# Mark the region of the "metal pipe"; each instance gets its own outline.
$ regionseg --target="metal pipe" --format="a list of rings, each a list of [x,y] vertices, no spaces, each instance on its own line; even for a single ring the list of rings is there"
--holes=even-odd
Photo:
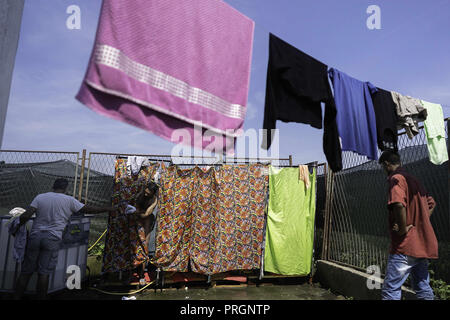
[[[76,167],[74,180],[73,191],[73,195],[74,199],[76,195],[76,189],[78,177],[78,169],[80,157],[79,156],[79,152],[77,155]]]
[[[85,202],[83,203],[87,204],[88,200],[88,193],[89,183],[90,175],[91,159],[91,154],[90,152],[88,159],[88,169],[86,179],[86,185],[85,198]]]
[[[406,131],[404,131],[397,134],[399,136],[407,134]],[[445,122],[446,120],[447,124],[450,119],[450,117],[446,118],[444,120]],[[422,126],[418,127],[419,131],[421,129],[424,129],[424,126]]]
[[[325,191],[325,199],[324,218],[324,222],[322,238],[322,245],[321,258],[322,260],[326,260],[326,250],[328,237],[327,235],[328,225],[327,218],[328,220],[327,212],[328,188],[328,181],[327,174],[328,176],[327,166],[328,165],[324,164],[324,181],[325,187],[324,185]]]
[[[314,248],[315,242],[315,233],[316,225],[315,227],[316,216],[316,212],[314,212],[313,227],[313,234],[312,253],[311,261],[310,278],[310,285],[312,282],[313,273],[314,267],[314,256],[315,252]],[[317,207],[317,163],[319,162],[315,162],[316,167],[315,182],[315,210]]]
[[[15,153],[13,152],[30,153],[49,153],[66,154],[79,154],[79,152],[54,151],[42,151],[24,150],[0,150],[0,152],[10,152]]]
[[[133,156],[152,157],[159,157],[184,158],[211,158],[216,159],[216,157],[202,156],[183,156],[169,155],[165,155],[145,154],[136,154],[118,153],[114,153],[96,152],[90,152],[90,154],[104,155],[108,155],[127,156]]]
[[[78,197],[78,199],[81,203],[82,196],[83,182],[84,176],[84,172],[86,156],[86,149],[83,149],[82,154],[82,161],[80,175],[80,187],[78,191],[79,192]]]
[[[172,162],[172,160],[168,159],[155,159],[149,158],[146,160],[153,161],[157,161],[168,162]],[[128,157],[126,156],[118,155],[120,156],[116,156],[116,159],[125,159]],[[94,153],[89,153],[92,154]]]
[[[102,153],[90,152],[90,154],[105,155],[115,155],[118,157],[116,158],[124,159],[130,156],[154,157],[166,158],[170,158],[174,157],[179,158],[183,158],[208,159],[217,159],[217,157],[198,157],[190,156],[192,157],[182,156],[158,155],[148,155],[126,154],[120,154],[112,153],[110,154],[106,153]],[[292,159],[286,158],[227,158],[225,162],[228,162],[229,159],[231,163],[232,161],[241,159],[248,160],[269,161],[287,161]],[[147,160],[154,161],[172,161],[169,159],[149,159]]]
[[[269,161],[273,160],[272,161],[276,160],[281,161],[287,161],[290,159],[288,158],[242,158],[238,157],[240,158],[230,158],[235,160],[238,159],[255,160],[265,160]]]
[[[327,195],[326,199],[325,218],[326,216],[325,223],[324,231],[323,256],[323,260],[329,260],[329,247],[331,230],[332,216],[332,201],[333,197],[332,197],[334,182],[334,172],[330,169],[327,175]]]

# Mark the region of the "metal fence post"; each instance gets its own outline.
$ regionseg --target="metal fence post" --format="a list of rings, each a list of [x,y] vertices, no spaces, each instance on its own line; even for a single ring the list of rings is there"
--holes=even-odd
[[[326,198],[324,224],[323,237],[323,241],[321,257],[322,260],[329,260],[329,239],[331,232],[332,211],[332,207],[334,178],[334,172],[330,169],[326,174]]]
[[[91,161],[91,154],[90,152],[88,159],[88,170],[86,178],[86,186],[85,195],[85,199],[84,203],[87,204],[88,200],[88,196],[89,182],[90,177]]]
[[[315,196],[314,194],[315,200],[315,210],[313,222],[313,235],[312,239],[313,239],[311,263],[311,271],[309,280],[309,284],[312,285],[313,281],[314,271],[314,263],[315,249],[316,239],[316,228],[317,208],[317,182],[318,166],[318,162],[316,161],[314,162],[315,172]]]
[[[325,199],[325,203],[323,215],[323,223],[322,238],[321,259],[325,261],[326,254],[327,236],[328,224],[327,222],[328,218],[327,214],[328,214],[327,206],[328,200],[328,191],[327,186],[329,185],[328,183],[328,179],[327,162],[326,164],[325,162],[323,171],[324,177],[324,181]]]
[[[80,156],[79,152],[78,152],[76,161],[76,165],[74,178],[73,189],[73,195],[72,195],[75,199],[77,186],[78,171]]]
[[[82,197],[83,183],[84,177],[84,173],[86,157],[86,149],[83,149],[82,154],[80,176],[79,188],[78,193],[78,201],[82,202],[81,201]]]

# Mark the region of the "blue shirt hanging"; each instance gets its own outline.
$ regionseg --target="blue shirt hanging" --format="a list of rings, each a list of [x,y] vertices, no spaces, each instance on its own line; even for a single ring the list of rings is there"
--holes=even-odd
[[[376,121],[371,95],[378,89],[369,82],[363,82],[351,77],[337,69],[331,68],[329,71],[329,75],[334,88],[334,96],[337,112],[337,124],[343,151],[352,151],[365,156],[372,160],[378,160]]]

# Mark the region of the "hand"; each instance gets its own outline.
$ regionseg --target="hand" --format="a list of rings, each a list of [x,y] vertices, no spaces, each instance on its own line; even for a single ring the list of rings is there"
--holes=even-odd
[[[392,231],[397,232],[399,231],[399,227],[397,223],[395,223],[392,228]],[[409,225],[407,226],[406,227],[406,233],[410,232],[409,231],[413,226],[414,225]]]

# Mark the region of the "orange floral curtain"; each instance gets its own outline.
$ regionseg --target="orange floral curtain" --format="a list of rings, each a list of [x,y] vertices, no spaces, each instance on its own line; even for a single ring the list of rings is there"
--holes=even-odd
[[[160,164],[154,164],[141,168],[139,174],[135,175],[128,174],[127,169],[127,160],[123,159],[118,159],[115,164],[115,169],[114,186],[112,198],[112,205],[118,209],[111,213],[108,220],[108,229],[106,237],[103,261],[103,272],[113,272],[130,270],[135,268],[148,260],[148,248],[145,241],[145,234],[143,226],[139,222],[137,215],[129,214],[125,214],[123,208],[118,206],[121,201],[125,201],[134,206],[137,194],[148,181],[153,178]]]
[[[260,269],[264,231],[264,213],[268,184],[267,166],[255,164],[253,165],[226,165],[219,167],[213,167],[207,170],[198,167],[182,170],[174,166],[164,168],[161,177],[161,189],[159,207],[158,225],[154,263],[166,271],[188,272],[189,268],[195,272],[205,274],[214,274],[234,270],[245,270]]]

